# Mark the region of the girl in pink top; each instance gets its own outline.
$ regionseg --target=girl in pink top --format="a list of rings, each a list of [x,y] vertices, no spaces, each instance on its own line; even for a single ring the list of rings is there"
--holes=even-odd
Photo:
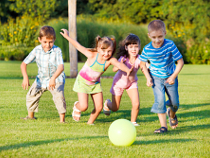
[[[136,122],[137,117],[139,112],[140,103],[139,102],[139,97],[137,81],[138,80],[137,76],[137,72],[140,66],[140,60],[138,59],[138,55],[140,48],[140,40],[137,36],[133,34],[129,34],[126,38],[126,39],[121,42],[119,52],[117,53],[117,57],[118,61],[123,62],[128,68],[133,69],[133,70],[129,76],[127,77],[125,72],[121,71],[117,67],[113,67],[114,72],[118,71],[115,75],[113,79],[113,83],[110,91],[112,94],[112,102],[108,99],[105,101],[103,110],[104,114],[109,115],[111,111],[116,112],[119,108],[122,95],[124,90],[126,90],[129,97],[130,97],[132,103],[131,118],[131,122],[136,126],[140,126]]]
[[[121,70],[126,72],[127,76],[131,73],[132,69],[127,68],[123,63],[117,61],[117,59],[112,57],[115,51],[116,46],[115,41],[115,39],[107,37],[103,37],[97,36],[96,39],[96,44],[95,48],[86,48],[81,45],[75,40],[74,40],[68,36],[69,32],[65,29],[60,29],[64,32],[60,32],[61,35],[65,38],[79,51],[87,57],[87,60],[77,76],[73,89],[78,95],[78,100],[74,104],[72,116],[75,121],[79,121],[81,116],[81,112],[86,111],[88,107],[88,102],[89,94],[93,100],[94,106],[94,108],[87,123],[92,125],[100,113],[103,108],[103,98],[102,89],[100,83],[100,77],[106,70],[110,65],[114,65],[116,68],[121,69]]]

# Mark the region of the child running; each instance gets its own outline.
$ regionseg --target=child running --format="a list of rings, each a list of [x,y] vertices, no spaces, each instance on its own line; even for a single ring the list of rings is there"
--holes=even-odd
[[[151,42],[145,46],[140,57],[141,63],[140,67],[145,76],[147,80],[147,86],[152,86],[155,100],[150,112],[157,113],[160,121],[161,128],[155,130],[154,133],[164,133],[168,131],[166,117],[166,111],[169,116],[169,121],[170,125],[174,130],[178,125],[178,120],[176,114],[179,107],[178,81],[178,75],[184,65],[184,61],[182,56],[173,41],[169,40],[170,39],[165,39],[166,34],[166,30],[164,22],[160,20],[155,20],[150,22],[148,26],[148,35],[151,40]],[[149,59],[150,63],[150,74],[148,71],[145,64]],[[169,99],[166,103],[165,99],[165,92]],[[166,105],[170,107],[166,110],[166,106]],[[177,65],[174,63],[177,62]]]
[[[87,60],[77,76],[73,89],[74,91],[78,93],[78,100],[74,104],[72,116],[75,121],[79,121],[81,116],[81,112],[83,112],[87,110],[88,106],[88,98],[90,94],[91,96],[94,104],[94,108],[87,123],[88,124],[93,125],[94,122],[100,113],[103,107],[103,97],[102,90],[100,82],[100,78],[101,76],[111,64],[120,69],[126,72],[126,73],[128,77],[132,70],[127,67],[122,63],[117,61],[117,59],[112,57],[115,51],[116,45],[115,39],[107,37],[103,37],[97,36],[96,39],[96,44],[95,48],[86,48],[78,43],[78,42],[69,37],[69,32],[65,29],[60,29],[64,32],[60,32],[61,35],[65,38],[79,51],[84,54],[87,58]]]
[[[117,54],[117,60],[125,64],[128,68],[133,69],[133,70],[129,76],[127,78],[126,73],[120,70],[117,67],[113,67],[113,72],[117,72],[113,79],[113,83],[110,91],[112,94],[112,103],[110,99],[108,99],[105,101],[103,110],[104,114],[109,115],[110,115],[111,111],[115,112],[119,109],[120,105],[121,98],[124,90],[126,90],[129,97],[130,97],[132,104],[131,117],[131,121],[134,125],[135,126],[139,126],[139,125],[136,121],[139,112],[140,102],[138,90],[137,80],[138,80],[137,76],[137,72],[140,67],[140,60],[138,59],[139,55],[138,54],[141,46],[140,45],[140,40],[138,36],[133,34],[129,34],[120,44],[119,52]]]

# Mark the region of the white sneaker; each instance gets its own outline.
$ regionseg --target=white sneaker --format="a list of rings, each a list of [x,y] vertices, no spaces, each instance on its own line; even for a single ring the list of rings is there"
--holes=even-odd
[[[136,122],[132,122],[134,126],[141,126]]]

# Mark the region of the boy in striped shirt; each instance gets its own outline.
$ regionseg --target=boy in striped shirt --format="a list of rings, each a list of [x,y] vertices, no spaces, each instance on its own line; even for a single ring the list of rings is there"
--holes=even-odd
[[[148,35],[151,40],[151,42],[144,47],[142,53],[139,57],[141,61],[140,67],[145,76],[147,80],[147,86],[152,86],[155,99],[155,101],[151,109],[151,112],[157,113],[160,121],[161,128],[154,131],[154,133],[162,133],[167,132],[168,128],[167,129],[166,112],[168,113],[170,126],[174,129],[178,126],[177,116],[175,115],[179,107],[178,83],[177,77],[182,68],[184,64],[183,58],[173,41],[169,40],[170,39],[165,39],[166,34],[166,30],[164,22],[160,20],[155,20],[150,22],[148,26]],[[146,63],[149,59],[150,64],[149,71],[147,70]],[[165,101],[165,92],[170,100]],[[166,110],[166,105],[170,107]],[[174,63],[177,62],[177,65]]]

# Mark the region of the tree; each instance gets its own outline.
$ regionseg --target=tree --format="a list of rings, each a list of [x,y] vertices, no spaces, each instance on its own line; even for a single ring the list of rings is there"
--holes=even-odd
[[[40,21],[43,21],[48,20],[51,15],[54,11],[55,9],[59,4],[60,3],[55,0],[44,0],[46,1],[40,0],[30,0],[26,1],[22,0],[16,0],[15,3],[11,4],[10,9],[11,10],[21,15],[24,15],[29,16],[33,18],[38,17],[40,17]]]
[[[16,13],[10,10],[10,6],[15,2],[11,2],[10,0],[1,0],[0,5],[0,24],[2,22],[6,22],[7,20],[7,18],[12,17],[10,16],[15,17],[18,15]]]
[[[163,9],[165,18],[167,21],[167,25],[170,30],[170,31],[174,33],[175,37],[181,37],[185,38],[185,41],[191,40],[191,46],[194,42],[196,43],[200,43],[204,42],[206,38],[209,38],[210,34],[210,11],[209,13],[210,7],[210,3],[206,0],[198,0],[200,1],[194,0],[164,0],[164,4]]]
[[[89,6],[92,11],[97,15],[95,16],[110,18],[114,19],[118,19],[130,21],[136,24],[145,23],[149,22],[152,19],[160,18],[163,13],[161,7],[163,3],[163,0],[114,0],[103,0],[99,2],[98,0],[90,0],[89,2]]]

